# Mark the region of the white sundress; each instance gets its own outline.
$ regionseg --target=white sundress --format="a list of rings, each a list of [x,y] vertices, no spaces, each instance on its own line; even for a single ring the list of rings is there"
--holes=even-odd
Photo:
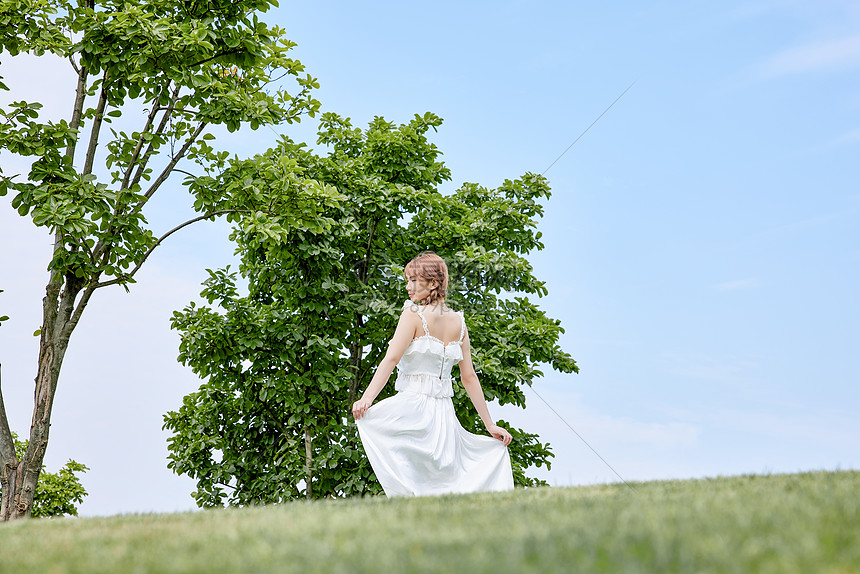
[[[463,359],[462,344],[465,331],[465,322],[460,311],[462,324],[459,341],[445,343],[430,335],[423,312],[418,308],[425,334],[410,343],[397,366],[396,394],[371,406],[357,423],[361,440],[372,467],[387,496],[413,496],[513,489],[513,479],[509,452],[501,441],[492,437],[473,434],[465,430],[456,417],[453,404],[452,367]]]

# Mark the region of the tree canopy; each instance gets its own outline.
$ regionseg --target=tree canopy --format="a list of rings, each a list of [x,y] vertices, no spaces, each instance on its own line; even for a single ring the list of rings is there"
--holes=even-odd
[[[232,235],[241,256],[240,274],[248,292],[241,295],[237,271],[212,270],[201,294],[210,305],[191,304],[173,315],[172,326],[181,333],[180,360],[204,380],[198,391],[186,396],[181,407],[165,416],[172,470],[196,479],[195,499],[200,506],[273,502],[300,497],[317,498],[382,492],[363,453],[349,410],[383,356],[406,296],[402,276],[403,265],[421,250],[434,250],[448,261],[451,277],[448,304],[465,312],[475,361],[487,399],[525,406],[524,387],[541,375],[542,364],[562,372],[577,371],[576,363],[557,343],[563,329],[530,299],[547,293],[545,285],[535,277],[526,255],[543,247],[536,226],[550,192],[544,177],[530,173],[492,189],[467,183],[451,194],[440,193],[438,186],[452,176],[426,133],[442,124],[431,112],[398,126],[377,116],[365,130],[353,127],[348,119],[324,113],[317,142],[328,150],[322,155],[286,137],[268,151],[250,160],[234,163],[210,185],[226,189],[250,180],[262,186],[278,186],[285,165],[296,178],[313,180],[332,192],[318,219],[274,230],[260,227],[254,217],[242,219]],[[527,474],[530,467],[550,464],[551,450],[535,436],[521,429],[510,429],[515,437],[510,449],[517,485],[539,484]],[[468,430],[478,433],[482,426],[463,389],[457,384],[454,401],[459,419]],[[394,391],[389,384],[380,399]]]

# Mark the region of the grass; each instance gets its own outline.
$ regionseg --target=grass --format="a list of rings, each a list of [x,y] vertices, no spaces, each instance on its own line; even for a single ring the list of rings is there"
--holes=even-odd
[[[529,572],[718,573],[860,573],[860,472],[843,471],[640,483],[582,487],[517,490],[511,492],[412,499],[371,498],[159,515],[128,515],[105,518],[21,521],[0,526],[0,572],[53,574],[68,573],[287,573]]]

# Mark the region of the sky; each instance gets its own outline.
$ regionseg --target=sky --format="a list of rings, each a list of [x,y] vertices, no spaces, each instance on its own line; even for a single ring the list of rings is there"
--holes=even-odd
[[[284,2],[263,19],[280,25],[298,45],[293,53],[322,84],[316,95],[324,107],[364,126],[377,114],[399,123],[430,110],[446,120],[433,137],[454,177],[446,191],[470,181],[493,187],[527,172],[546,173],[553,191],[539,226],[546,248],[528,257],[549,291],[539,304],[566,329],[559,343],[578,361],[580,374],[546,373],[527,394],[527,409],[491,406],[493,414],[550,442],[555,455],[551,468],[534,471],[553,486],[860,468],[860,363],[860,159],[860,5],[853,1],[533,2]],[[174,236],[148,260],[130,294],[118,289],[98,291],[72,339],[58,389],[45,468],[53,472],[71,457],[91,467],[81,480],[90,493],[79,509],[83,516],[192,510],[194,481],[169,472],[162,417],[200,384],[192,372],[177,363],[178,335],[169,330],[169,315],[197,298],[206,269],[235,264],[225,223],[198,225]],[[0,314],[11,316],[0,328],[3,396],[13,429],[25,436],[29,427],[38,340],[31,334],[38,327],[51,240],[11,208],[9,196],[0,200]],[[37,98],[56,119],[70,113],[73,85],[67,62],[1,55],[0,73],[13,92],[0,94],[0,102]],[[238,156],[248,156],[272,146],[280,132],[312,143],[316,126],[309,122],[218,137]],[[146,214],[156,231],[170,229],[191,211],[177,180]],[[547,172],[547,168],[632,83],[630,90]],[[21,170],[15,157],[0,155],[6,174]]]

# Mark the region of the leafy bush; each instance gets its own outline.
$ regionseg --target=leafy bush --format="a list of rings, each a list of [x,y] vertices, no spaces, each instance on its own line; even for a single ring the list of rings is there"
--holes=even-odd
[[[78,516],[77,506],[83,502],[84,497],[88,494],[75,473],[83,473],[89,470],[87,466],[71,459],[56,473],[50,473],[42,471],[35,493],[32,512],[33,517]],[[19,440],[17,434],[12,433],[15,444],[16,454],[19,460],[23,458],[28,445],[26,441]]]

